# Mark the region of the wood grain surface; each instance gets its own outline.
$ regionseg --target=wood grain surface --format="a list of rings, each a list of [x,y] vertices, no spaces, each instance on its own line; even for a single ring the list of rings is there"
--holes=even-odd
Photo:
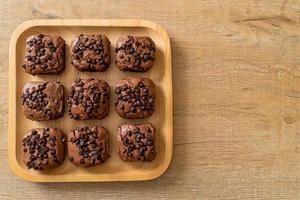
[[[300,199],[300,36],[300,0],[271,0],[267,1],[241,0],[216,0],[136,1],[98,1],[94,0],[38,1],[3,0],[0,4],[0,118],[1,139],[0,144],[0,198],[17,199],[103,199],[169,198],[188,199]],[[97,183],[82,183],[38,184],[25,182],[13,175],[8,166],[7,155],[7,137],[8,45],[12,32],[21,22],[31,19],[45,19],[48,18],[134,18],[151,20],[163,26],[170,35],[172,50],[174,106],[174,151],[172,163],[166,173],[156,180],[143,182]]]

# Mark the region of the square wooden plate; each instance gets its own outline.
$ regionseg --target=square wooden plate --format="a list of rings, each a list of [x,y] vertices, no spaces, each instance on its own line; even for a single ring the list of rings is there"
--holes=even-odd
[[[41,182],[81,182],[104,181],[121,181],[148,180],[156,178],[163,174],[168,167],[171,160],[173,143],[172,122],[172,82],[171,59],[170,41],[166,32],[162,27],[152,22],[143,20],[121,20],[75,19],[73,20],[38,20],[28,21],[20,25],[13,34],[10,42],[9,59],[9,124],[8,143],[9,160],[10,166],[16,175],[21,177],[28,181]],[[111,157],[102,165],[89,168],[84,168],[76,167],[68,161],[67,156],[64,163],[56,169],[47,170],[40,172],[32,170],[28,170],[21,160],[21,140],[26,131],[32,128],[47,127],[55,127],[59,128],[66,133],[75,127],[88,126],[97,125],[104,126],[110,132],[110,151]],[[109,116],[102,120],[98,120],[76,121],[70,118],[66,111],[63,117],[55,121],[36,122],[27,119],[22,111],[21,102],[21,90],[25,83],[32,81],[42,80],[51,81],[60,81],[64,86],[67,92],[73,81],[79,78],[87,78],[91,77],[104,80],[108,82],[111,88],[110,101],[110,112]],[[156,102],[156,111],[151,117],[141,120],[127,120],[120,118],[115,111],[113,102],[114,96],[113,91],[118,80],[124,77],[141,77],[150,77],[155,82],[157,95]],[[21,66],[24,58],[25,40],[28,36],[38,33],[49,34],[57,34],[66,40],[66,67],[63,73],[59,75],[52,75],[34,76],[27,74]],[[117,154],[116,141],[117,128],[122,122],[135,123],[149,122],[153,123],[157,130],[156,146],[158,155],[154,161],[141,163],[127,163],[120,160]],[[70,44],[72,39],[82,33],[83,34],[104,34],[111,40],[111,45],[112,63],[106,72],[79,72],[70,64]],[[122,72],[115,65],[115,55],[114,51],[116,40],[123,35],[150,36],[154,41],[157,48],[155,64],[152,69],[145,73]]]

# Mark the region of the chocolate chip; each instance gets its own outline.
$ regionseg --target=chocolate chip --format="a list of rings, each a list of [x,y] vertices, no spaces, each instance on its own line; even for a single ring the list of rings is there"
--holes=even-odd
[[[147,141],[147,145],[150,146],[154,145],[153,144],[153,142],[154,141],[151,140]]]
[[[85,144],[82,140],[79,145],[80,145],[82,148]]]
[[[56,155],[56,150],[54,149],[52,149],[51,152],[52,155]]]
[[[129,51],[130,55],[131,54],[135,51],[134,48],[131,48]]]
[[[44,35],[42,34],[38,34],[38,38],[43,39],[44,37]]]
[[[80,50],[77,45],[76,47],[75,45],[74,50],[74,52],[78,52]]]
[[[130,57],[126,57],[125,59],[128,63],[129,61],[130,63],[131,59]]]
[[[133,134],[131,131],[128,131],[128,135],[130,138]]]
[[[121,90],[118,86],[115,91],[116,94],[120,94],[121,92]]]
[[[138,86],[142,88],[143,87],[145,87],[144,83],[141,81],[138,83]]]
[[[149,57],[146,53],[143,57],[143,61],[145,62],[149,60]]]
[[[130,108],[131,112],[136,113],[137,111],[138,110],[134,107],[132,107]]]
[[[153,98],[149,98],[148,101],[151,105],[152,104],[154,100]]]

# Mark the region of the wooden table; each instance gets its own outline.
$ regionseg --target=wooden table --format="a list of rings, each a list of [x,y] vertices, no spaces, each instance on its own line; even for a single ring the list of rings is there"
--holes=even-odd
[[[1,132],[0,149],[0,198],[23,199],[63,198],[68,199],[110,198],[114,199],[143,197],[147,199],[160,197],[210,199],[300,199],[300,52],[300,2],[296,0],[255,1],[239,0],[189,1],[185,0],[169,1],[81,1],[77,0],[63,1],[25,1],[12,0],[0,2],[0,67],[0,128]],[[133,18],[153,20],[166,28],[171,39],[172,50],[174,102],[174,153],[172,162],[167,172],[156,180],[144,182],[95,183],[67,183],[39,184],[26,182],[14,176],[8,167],[7,156],[7,135],[8,45],[12,32],[21,22],[31,19],[43,19],[47,18]]]

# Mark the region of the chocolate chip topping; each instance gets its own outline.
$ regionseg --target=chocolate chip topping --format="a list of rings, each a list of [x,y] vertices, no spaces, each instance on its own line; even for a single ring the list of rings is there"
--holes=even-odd
[[[76,120],[93,119],[101,119],[108,115],[109,111],[109,93],[110,89],[108,84],[104,81],[91,78],[89,79],[80,79],[75,82],[70,89],[68,98],[69,110],[70,117]]]
[[[122,37],[118,39],[115,51],[117,54],[116,65],[123,71],[143,72],[147,71],[153,66],[155,58],[155,45],[151,38],[147,37],[125,36]]]
[[[47,99],[47,95],[42,91],[46,88],[47,82],[46,83],[39,85],[36,87],[33,86],[30,92],[30,88],[26,88],[23,94],[22,95],[22,103],[23,105],[26,104],[28,108],[35,110],[40,111],[49,103]],[[48,111],[47,109],[46,113]]]
[[[25,57],[25,61],[22,67],[26,70],[26,72],[34,75],[39,74],[58,74],[64,70],[65,62],[65,41],[61,37],[38,34],[39,35],[34,35],[27,38],[26,43]]]
[[[64,142],[62,142],[65,136],[60,130],[56,129],[42,128],[33,129],[28,132],[23,138],[22,143],[24,156],[23,158],[24,162],[28,169],[41,170],[59,165],[63,162],[64,158]]]
[[[63,100],[64,98],[64,89],[62,85],[58,82],[30,82],[25,85],[22,94],[21,98],[23,107],[25,114],[29,119],[34,120],[40,121],[56,119],[63,116],[64,110]]]
[[[71,131],[69,136],[70,140],[68,142],[69,152],[69,156],[70,154],[69,160],[75,164],[84,167],[88,167],[93,166],[104,163],[109,157],[108,136],[108,132],[102,127],[85,127],[83,128],[77,128]]]
[[[110,42],[106,36],[104,35],[82,35],[82,34],[76,38],[72,43],[71,51],[72,63],[78,70],[83,71],[105,71],[109,66],[111,61],[110,50]]]
[[[128,124],[121,124],[118,130],[118,136],[117,140],[118,140],[119,155],[122,160],[127,161],[151,161],[156,157],[155,148],[155,127],[151,124],[130,125]]]
[[[149,116],[153,113],[155,108],[154,104],[155,98],[154,83],[150,79],[146,78],[128,78],[124,79],[121,79],[119,83],[115,89],[115,102],[116,110],[119,114],[121,116],[125,118],[144,118]]]

